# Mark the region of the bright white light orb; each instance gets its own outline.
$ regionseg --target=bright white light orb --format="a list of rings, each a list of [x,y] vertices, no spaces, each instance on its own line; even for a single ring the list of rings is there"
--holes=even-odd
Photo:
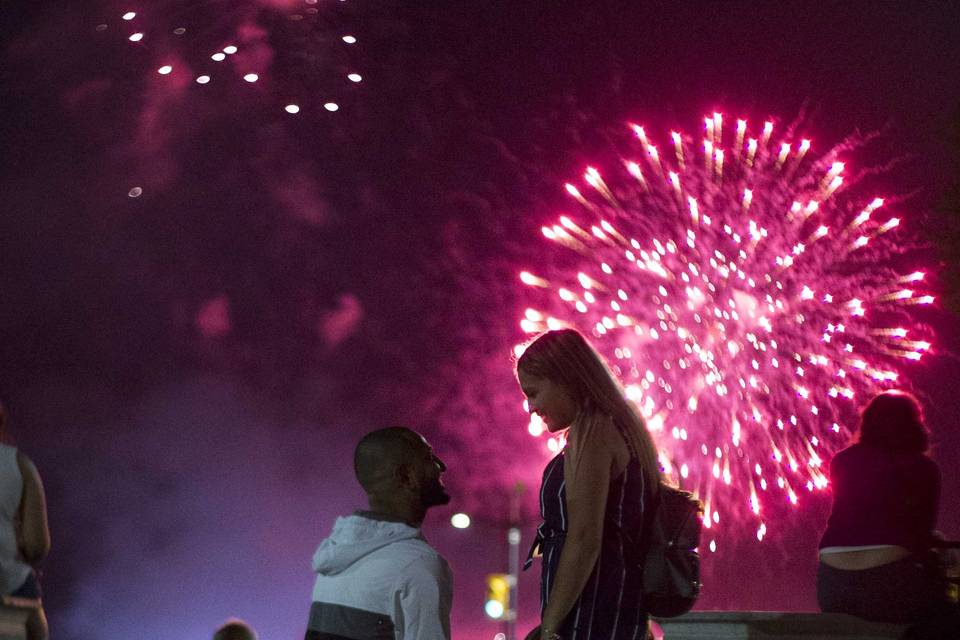
[[[171,73],[173,69],[172,66],[168,65],[164,65],[158,69],[158,73],[162,75],[167,75]]]
[[[467,514],[463,513],[455,513],[451,518],[451,524],[454,528],[461,529],[465,529],[469,527],[471,523],[471,519]]]
[[[324,104],[324,108],[327,110],[331,112],[335,112],[339,110],[339,105],[335,103],[331,102],[329,102]]]
[[[501,603],[494,600],[488,600],[485,605],[485,613],[491,618],[496,619],[500,619],[505,613],[503,605]]]
[[[293,104],[289,104],[284,107],[286,112],[291,114],[295,114],[299,113],[300,109],[299,105]]]

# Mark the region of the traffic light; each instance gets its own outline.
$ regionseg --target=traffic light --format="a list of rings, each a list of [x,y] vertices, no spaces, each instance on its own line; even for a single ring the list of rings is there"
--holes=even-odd
[[[489,574],[486,579],[487,587],[487,596],[485,606],[485,612],[491,619],[500,620],[507,618],[510,611],[510,592],[512,578],[509,574],[497,573],[495,574]]]

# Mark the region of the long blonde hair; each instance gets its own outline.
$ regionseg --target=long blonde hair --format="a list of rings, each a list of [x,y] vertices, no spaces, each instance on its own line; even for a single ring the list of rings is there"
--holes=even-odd
[[[659,460],[655,444],[641,416],[627,399],[621,386],[601,356],[577,330],[562,329],[545,332],[532,341],[517,360],[516,373],[523,371],[561,385],[570,393],[578,408],[578,420],[584,420],[588,429],[597,416],[609,415],[625,438],[631,454],[639,460],[649,486],[656,492],[661,478]]]

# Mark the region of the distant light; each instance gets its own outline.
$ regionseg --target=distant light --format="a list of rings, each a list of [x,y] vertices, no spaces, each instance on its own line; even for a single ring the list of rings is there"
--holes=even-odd
[[[329,102],[324,104],[324,108],[327,110],[331,112],[335,112],[339,110],[339,105],[335,103],[331,102]]]
[[[451,518],[451,525],[458,529],[465,529],[469,527],[471,523],[471,519],[467,514],[463,513],[455,513]]]
[[[533,414],[528,425],[528,431],[532,436],[537,437],[543,434],[545,430],[545,426],[541,418],[537,414]]]
[[[347,43],[348,44],[354,44],[358,41],[357,40],[354,36],[350,35],[347,35],[342,37],[343,42]]]
[[[100,32],[104,31],[108,28],[108,24],[100,24],[96,26],[96,31]]]
[[[171,73],[173,69],[172,66],[168,65],[164,65],[158,69],[158,73],[162,75],[167,75]]]
[[[289,104],[285,106],[285,111],[291,114],[295,114],[299,113],[300,109],[299,105],[293,104]]]
[[[259,78],[258,74],[253,73],[249,73],[245,75],[244,74],[243,79],[248,82],[252,83],[256,82]]]
[[[196,82],[199,84],[205,84],[209,83],[211,79],[210,76],[205,75],[201,75],[196,78]]]
[[[217,52],[210,57],[214,60],[218,62],[222,61],[226,58],[225,54],[221,52]]]
[[[500,619],[505,613],[503,605],[499,602],[495,600],[488,600],[485,605],[485,613],[491,618],[496,619]]]
[[[128,197],[132,198],[136,198],[142,195],[143,189],[140,187],[132,187],[128,192]]]
[[[351,73],[346,77],[351,81],[357,83],[361,82],[363,77],[359,74],[355,73]]]
[[[134,12],[126,12],[122,17],[123,20],[128,21],[132,20],[136,17],[136,13]]]
[[[136,32],[138,33],[131,34],[128,39],[133,42],[139,42],[144,37],[144,33]]]
[[[229,45],[223,48],[223,52],[229,55],[235,54],[238,50],[239,49],[235,46],[233,45]]]
[[[182,27],[179,27],[175,29],[174,28],[173,33],[176,35],[182,35],[186,32],[186,28]]]

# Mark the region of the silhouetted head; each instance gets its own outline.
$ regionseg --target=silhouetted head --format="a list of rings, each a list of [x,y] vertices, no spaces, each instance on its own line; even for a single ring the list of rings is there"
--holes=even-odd
[[[925,453],[929,446],[929,434],[924,424],[922,408],[917,398],[908,392],[897,390],[891,390],[880,393],[871,400],[862,412],[858,442],[892,453]]]
[[[226,621],[214,634],[213,640],[258,640],[258,635],[250,625],[239,619],[234,618]]]
[[[357,479],[369,497],[391,498],[401,494],[416,494],[424,508],[446,504],[451,500],[442,482],[441,476],[447,467],[434,453],[432,448],[420,434],[406,427],[394,426],[374,431],[364,436],[357,445],[354,456],[354,467]]]

